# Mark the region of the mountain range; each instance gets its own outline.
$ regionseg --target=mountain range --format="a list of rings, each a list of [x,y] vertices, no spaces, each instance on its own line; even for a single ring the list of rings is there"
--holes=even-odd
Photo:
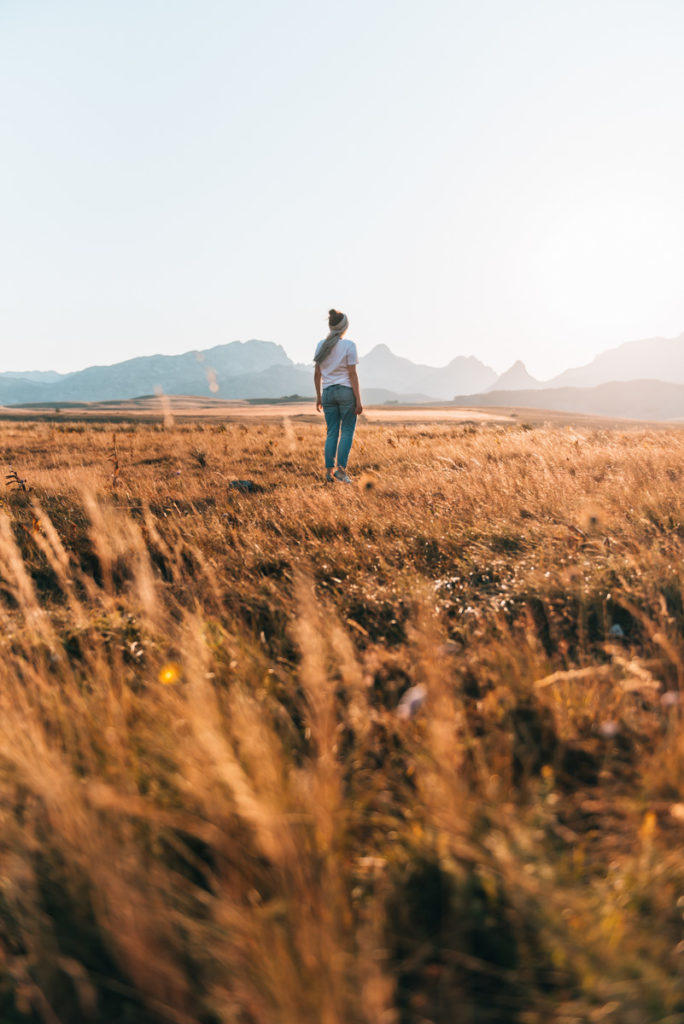
[[[675,339],[655,338],[628,342],[603,352],[583,366],[568,369],[546,383],[533,378],[519,360],[501,375],[473,356],[457,356],[444,367],[435,367],[395,355],[386,345],[379,344],[360,360],[359,373],[364,400],[368,403],[456,401],[460,404],[533,406],[537,408],[570,408],[557,402],[585,403],[576,392],[610,384],[650,381],[648,407],[653,410],[663,409],[659,418],[684,415],[684,401],[680,407],[675,391],[669,388],[664,406],[657,398],[657,384],[684,385],[684,333]],[[60,374],[54,371],[0,372],[0,405],[55,404],[62,402],[96,402],[127,399],[158,393],[206,396],[228,399],[270,399],[290,395],[313,396],[312,366],[294,363],[280,344],[250,339],[177,355],[144,356],[109,365],[93,365],[74,373]],[[639,389],[622,388],[623,398],[618,401],[616,389],[595,394],[589,403],[640,407],[636,395],[645,393],[643,384]],[[606,415],[640,415],[635,413],[610,411]]]
[[[210,396],[228,399],[275,398],[293,394],[313,396],[313,367],[294,363],[279,344],[251,339],[243,343],[237,341],[205,350],[174,356],[159,355],[134,358],[107,366],[95,365],[73,373],[61,375],[54,372],[0,373],[0,403],[7,405],[70,402],[97,402],[132,398],[156,393]],[[419,364],[395,355],[384,345],[378,345],[360,361],[365,400],[372,403],[402,399],[415,402],[449,400],[457,393],[476,393],[497,381],[496,373],[476,358],[459,356],[442,368]]]
[[[457,396],[453,401],[454,405],[468,408],[477,407],[489,407],[546,410],[625,419],[650,420],[684,420],[684,384],[647,379],[625,381],[612,381],[589,387],[574,387],[540,388],[524,390],[495,390],[474,396]]]

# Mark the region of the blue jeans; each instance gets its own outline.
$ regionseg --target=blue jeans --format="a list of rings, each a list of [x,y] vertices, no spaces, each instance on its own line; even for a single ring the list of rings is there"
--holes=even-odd
[[[334,469],[336,456],[338,466],[346,468],[356,425],[356,401],[352,387],[336,384],[324,388],[322,394],[322,402],[327,428],[325,447],[325,469]]]

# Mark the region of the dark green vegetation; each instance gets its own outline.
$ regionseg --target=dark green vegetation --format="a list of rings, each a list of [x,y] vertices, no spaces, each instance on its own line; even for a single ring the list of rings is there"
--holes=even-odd
[[[186,426],[2,424],[0,442],[8,482],[0,509],[0,936],[2,1021],[209,1024],[472,1024],[606,1021],[633,1024],[684,1022],[681,927],[684,868],[684,742],[679,701],[683,664],[684,434],[509,427],[361,425],[354,453],[355,486],[322,486],[322,427],[287,420]],[[426,698],[412,717],[397,711],[411,686],[425,687]],[[233,480],[255,480],[263,491],[230,487]]]

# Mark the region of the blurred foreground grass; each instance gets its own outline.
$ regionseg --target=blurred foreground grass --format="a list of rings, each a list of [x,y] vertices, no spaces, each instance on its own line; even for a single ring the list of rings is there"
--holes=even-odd
[[[609,1021],[630,1024],[683,1021],[684,742],[680,700],[684,659],[684,433],[487,426],[360,426],[353,452],[354,487],[321,485],[322,425],[286,419],[277,423],[154,425],[2,424],[0,449],[9,482],[0,500],[0,1021],[220,1024],[464,1024]],[[251,478],[264,489],[251,494],[229,485]]]

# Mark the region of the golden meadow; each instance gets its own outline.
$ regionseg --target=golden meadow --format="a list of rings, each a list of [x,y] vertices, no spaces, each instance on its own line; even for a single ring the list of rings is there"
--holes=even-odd
[[[524,424],[361,424],[352,455],[355,486],[321,484],[321,422],[285,419],[217,423],[1,423],[0,444],[6,480],[0,502],[0,1019],[4,1022],[143,1024],[444,1024],[684,1021],[682,978],[684,754],[680,698],[683,668],[684,433],[679,430],[607,430]],[[256,481],[255,491],[230,486],[234,480]]]

